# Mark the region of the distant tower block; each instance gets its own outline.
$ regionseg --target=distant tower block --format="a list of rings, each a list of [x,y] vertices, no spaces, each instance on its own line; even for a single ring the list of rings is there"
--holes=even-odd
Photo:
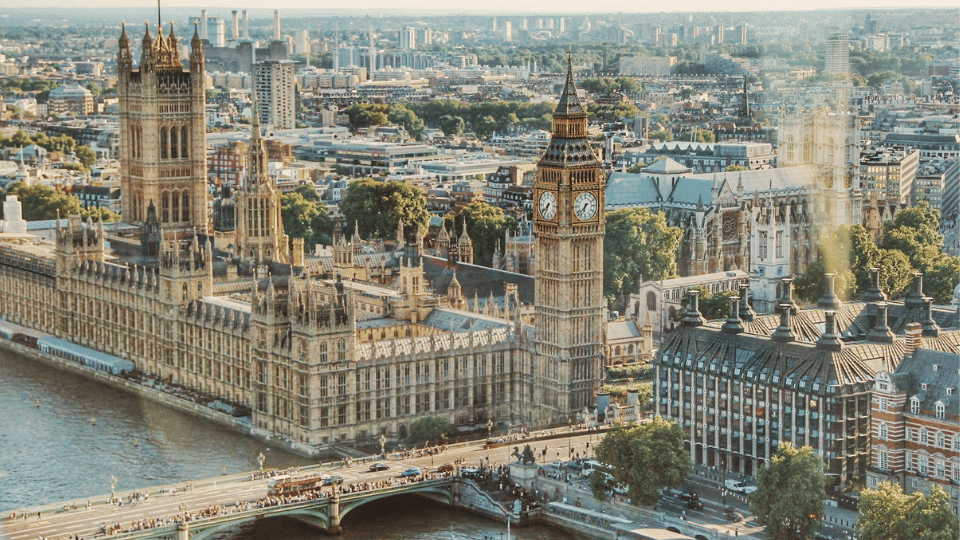
[[[279,10],[274,10],[274,19],[273,40],[281,40],[280,18],[280,14]]]

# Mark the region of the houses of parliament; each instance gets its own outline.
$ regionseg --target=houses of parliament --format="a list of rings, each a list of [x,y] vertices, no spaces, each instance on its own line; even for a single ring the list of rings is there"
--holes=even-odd
[[[427,255],[421,233],[398,225],[397,237],[380,243],[382,249],[372,255],[359,237],[337,240],[332,258],[306,256],[302,239],[288,239],[281,225],[279,195],[268,174],[265,147],[256,118],[251,129],[249,168],[235,195],[235,230],[228,245],[216,245],[211,231],[205,156],[204,50],[195,30],[186,70],[173,27],[142,34],[142,55],[135,65],[126,28],[120,36],[118,54],[123,224],[102,225],[71,216],[45,236],[0,233],[0,318],[132,362],[143,376],[250,409],[253,426],[316,447],[337,443],[406,438],[415,419],[438,415],[462,430],[495,424],[532,427],[568,422],[575,411],[594,407],[606,341],[605,303],[602,294],[605,177],[587,138],[587,112],[578,99],[571,68],[553,119],[552,140],[539,165],[535,189],[535,223],[538,276],[531,278]]]

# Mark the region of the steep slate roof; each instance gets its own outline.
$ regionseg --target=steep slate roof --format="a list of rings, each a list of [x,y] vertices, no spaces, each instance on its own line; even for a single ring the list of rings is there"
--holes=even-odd
[[[529,306],[534,303],[535,293],[534,277],[526,275],[475,265],[458,262],[455,267],[458,281],[461,285],[463,297],[470,302],[475,296],[482,300],[487,300],[492,293],[495,299],[502,307],[506,283],[517,283],[520,302]],[[454,266],[449,263],[446,259],[425,255],[422,258],[426,277],[435,293],[440,294],[445,294],[453,275]]]
[[[666,156],[665,158],[657,160],[648,166],[642,169],[642,172],[650,174],[675,174],[679,175],[693,172],[690,168],[685,166],[678,162]]]
[[[914,354],[904,359],[897,370],[891,375],[891,379],[900,391],[906,392],[908,398],[917,397],[920,401],[921,413],[934,416],[937,402],[944,404],[947,417],[957,418],[960,413],[958,406],[960,376],[957,371],[960,367],[960,357],[955,353],[918,349]],[[947,395],[947,388],[952,388],[951,394]],[[921,386],[926,383],[926,390]]]

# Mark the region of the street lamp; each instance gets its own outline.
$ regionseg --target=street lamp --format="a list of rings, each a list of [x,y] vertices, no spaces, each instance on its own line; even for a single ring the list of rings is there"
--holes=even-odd
[[[725,482],[726,478],[726,455],[721,453],[720,458],[720,465],[722,472],[722,481],[721,488],[722,502],[725,506],[726,502],[726,486]]]
[[[492,419],[488,419],[487,425],[488,431],[488,438],[492,437],[491,436],[493,425]]]
[[[111,504],[115,498],[115,490],[118,480],[114,477],[116,476],[111,475],[110,483],[111,491]]]
[[[386,439],[385,434],[381,433],[379,440],[379,441],[381,448],[381,455],[385,456],[385,447]]]
[[[259,466],[259,470],[262,471],[263,469],[263,465],[265,461],[265,455],[261,452],[259,452],[257,457],[257,461]]]

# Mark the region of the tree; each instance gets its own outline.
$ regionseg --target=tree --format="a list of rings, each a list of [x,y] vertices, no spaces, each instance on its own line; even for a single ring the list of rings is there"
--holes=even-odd
[[[478,138],[482,140],[487,140],[495,133],[497,126],[497,121],[491,116],[486,116],[476,125],[474,127],[474,131]]]
[[[413,445],[421,443],[440,443],[442,439],[453,431],[452,425],[449,420],[441,417],[426,417],[416,420],[411,424],[408,442]]]
[[[875,266],[880,269],[880,285],[882,290],[892,298],[899,296],[912,281],[912,275],[914,271],[907,256],[903,252],[893,249],[882,249],[878,251]]]
[[[475,264],[488,266],[492,263],[493,255],[499,242],[504,239],[506,231],[516,229],[516,220],[511,216],[506,216],[501,208],[493,206],[481,201],[475,201],[464,207],[456,214],[448,214],[445,218],[445,225],[453,225],[448,228],[458,239],[465,226],[473,246]]]
[[[643,207],[612,211],[607,213],[605,221],[606,231],[604,239],[604,293],[608,296],[618,297],[629,292],[636,290],[641,280],[657,280],[671,278],[677,275],[676,255],[683,233],[681,229],[667,225],[665,217],[662,213],[654,213]]]
[[[723,170],[726,172],[732,172],[745,171],[749,170],[749,168],[741,165],[740,165],[733,164],[728,166]]]
[[[89,218],[94,221],[113,222],[120,222],[120,215],[105,207],[100,207],[92,206],[85,209],[81,210],[80,214],[81,218],[85,220]]]
[[[355,103],[346,109],[345,112],[348,116],[350,120],[350,125],[356,128],[360,128],[372,126],[385,125],[389,122],[387,114],[387,105],[363,103]]]
[[[27,186],[20,181],[7,188],[7,194],[16,195],[22,206],[22,218],[28,221],[56,219],[59,211],[59,217],[65,217],[75,214],[81,214],[83,208],[79,199],[61,190],[42,185]]]
[[[941,255],[924,273],[924,293],[933,298],[934,303],[939,304],[949,304],[953,297],[953,292],[960,280],[960,257],[954,257],[945,255]]]
[[[739,291],[721,291],[714,293],[704,286],[696,287],[698,293],[698,307],[702,316],[708,320],[714,320],[727,317],[730,312],[730,299],[738,295]],[[676,312],[676,320],[681,320],[685,314],[689,300],[689,296],[684,296],[681,300],[681,309]]]
[[[465,127],[465,123],[463,118],[459,116],[445,115],[439,119],[439,127],[443,132],[447,136],[463,134]]]
[[[285,233],[291,238],[303,238],[307,251],[317,244],[331,245],[332,224],[325,206],[320,202],[315,189],[309,185],[298,187],[294,192],[282,195],[281,200],[281,215]],[[305,187],[313,191],[313,199],[309,199],[301,192],[307,192],[309,197],[309,191],[300,189]]]
[[[419,140],[425,128],[424,122],[412,110],[401,104],[392,104],[388,110],[388,120],[393,123],[403,126],[409,135],[415,139]]]
[[[826,286],[825,274],[830,272],[835,274],[834,283],[834,291],[837,297],[843,301],[848,300],[855,283],[855,277],[848,267],[844,267],[839,270],[826,268],[824,257],[821,258],[809,265],[806,270],[795,279],[794,288],[797,295],[801,300],[811,303],[816,302],[824,293]]]
[[[907,256],[912,267],[922,272],[929,270],[934,262],[938,260],[944,246],[943,236],[939,232],[940,212],[930,207],[927,201],[922,201],[920,205],[900,211],[893,219],[884,225],[884,233],[879,247],[886,249],[894,249],[900,251]]]
[[[954,540],[960,536],[960,521],[951,509],[950,496],[939,486],[934,484],[931,488],[929,495],[918,491],[909,495],[904,494],[899,484],[890,482],[882,482],[875,487],[862,490],[860,494],[858,525],[860,540],[898,540],[908,538],[912,540]]]
[[[346,194],[341,202],[341,208],[348,229],[352,231],[355,222],[359,225],[360,235],[365,237],[392,238],[396,235],[399,220],[402,220],[408,237],[412,237],[418,229],[425,232],[429,222],[425,193],[418,188],[402,182],[393,181],[381,182],[368,177],[350,183]]]
[[[97,159],[96,153],[88,146],[83,145],[77,147],[75,151],[76,157],[85,168],[88,169],[94,165]]]
[[[656,416],[651,422],[629,427],[618,427],[609,432],[596,448],[596,454],[600,461],[613,467],[613,475],[618,482],[629,487],[629,496],[633,505],[654,505],[659,499],[663,487],[680,485],[688,474],[690,466],[690,455],[683,445],[684,434],[679,425]]]
[[[825,489],[827,482],[822,458],[809,446],[797,447],[788,442],[782,442],[776,454],[759,471],[757,477],[757,490],[749,496],[750,508],[764,526],[768,535],[774,539],[793,540],[798,537],[806,538],[819,527],[819,520],[822,516],[826,495]]]

